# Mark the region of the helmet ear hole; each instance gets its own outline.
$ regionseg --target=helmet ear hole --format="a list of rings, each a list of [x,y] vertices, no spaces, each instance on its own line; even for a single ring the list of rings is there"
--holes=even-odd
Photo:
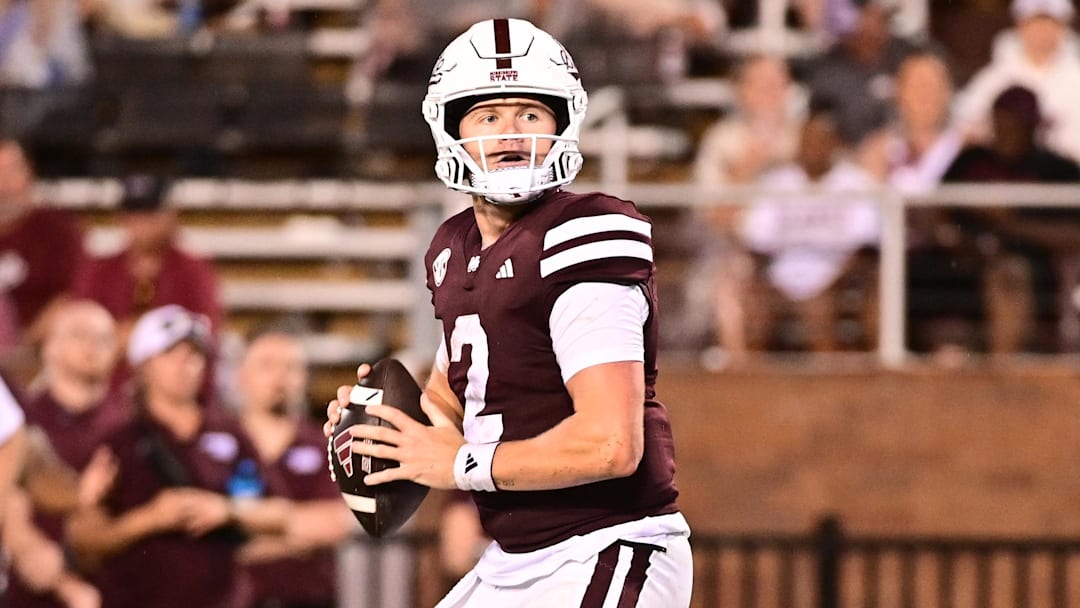
[[[422,104],[422,112],[426,121],[433,122],[438,120],[440,111],[440,105],[430,100],[424,100]]]
[[[578,113],[583,113],[587,106],[587,93],[583,90],[576,92],[571,100],[571,104],[573,112]]]
[[[447,183],[459,184],[464,183],[464,167],[458,158],[450,157],[446,157],[438,160],[435,164],[435,172],[437,177],[441,180]]]
[[[560,156],[560,168],[561,174],[559,179],[570,178],[578,173],[582,167],[583,163],[583,156],[578,152],[569,152],[569,151]]]

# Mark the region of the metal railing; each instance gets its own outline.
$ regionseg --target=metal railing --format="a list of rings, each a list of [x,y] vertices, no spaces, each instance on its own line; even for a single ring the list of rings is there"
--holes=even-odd
[[[882,225],[880,248],[880,313],[877,358],[884,368],[896,368],[905,365],[911,357],[905,341],[906,330],[905,289],[907,241],[906,215],[909,208],[962,206],[975,207],[1080,207],[1080,185],[1008,184],[946,184],[929,193],[908,196],[890,188],[833,193],[831,197],[872,197],[880,206]],[[350,180],[284,180],[257,182],[245,180],[202,180],[184,180],[178,184],[176,203],[180,208],[197,209],[220,208],[226,209],[327,210],[396,209],[412,210],[408,238],[427,242],[442,214],[441,209],[459,205],[461,195],[448,191],[439,183],[381,183]],[[694,210],[722,204],[747,205],[760,195],[793,195],[789,192],[777,192],[751,186],[707,188],[691,183],[628,183],[624,172],[612,170],[597,183],[579,182],[571,188],[580,192],[599,190],[634,201],[647,212],[650,208]],[[70,208],[107,208],[114,205],[119,195],[119,184],[113,179],[66,179],[41,183],[40,196],[51,203]],[[433,328],[425,292],[423,263],[413,263],[409,272],[417,289],[416,304],[408,313],[413,337],[426,347]]]

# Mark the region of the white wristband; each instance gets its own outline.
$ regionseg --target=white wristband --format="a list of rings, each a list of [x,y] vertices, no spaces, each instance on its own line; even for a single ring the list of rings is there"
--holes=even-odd
[[[454,473],[456,486],[461,490],[495,492],[496,488],[492,475],[492,463],[494,455],[499,443],[475,444],[466,443],[459,448],[454,463]]]

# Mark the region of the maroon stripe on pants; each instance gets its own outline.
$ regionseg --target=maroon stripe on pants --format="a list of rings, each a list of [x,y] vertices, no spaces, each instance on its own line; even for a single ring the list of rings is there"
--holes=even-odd
[[[646,544],[619,541],[604,549],[599,555],[594,572],[580,605],[581,608],[601,608],[611,586],[621,547],[626,546],[632,548],[632,555],[630,567],[623,582],[617,608],[635,608],[647,577],[647,572],[653,551],[665,551],[657,546]]]
[[[633,548],[633,555],[630,567],[625,579],[622,592],[616,608],[635,608],[647,577],[647,572],[653,552],[659,550],[657,546],[632,543],[625,543]]]
[[[602,608],[605,599],[612,581],[620,550],[620,543],[615,543],[600,552],[592,577],[581,602],[580,608]]]
[[[501,54],[505,54],[510,53],[511,49],[508,20],[506,19],[494,19],[493,24],[494,28],[495,48],[496,53]],[[498,58],[496,61],[496,69],[510,69],[512,65],[510,58]]]

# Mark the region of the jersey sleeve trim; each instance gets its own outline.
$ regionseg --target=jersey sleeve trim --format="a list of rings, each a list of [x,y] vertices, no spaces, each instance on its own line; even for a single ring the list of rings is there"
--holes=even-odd
[[[634,232],[651,239],[651,223],[621,214],[603,214],[594,216],[575,218],[548,230],[544,238],[543,249],[546,251],[562,243],[581,237],[607,232]]]
[[[545,278],[559,271],[581,263],[610,258],[625,257],[641,259],[651,263],[653,259],[652,247],[646,242],[622,239],[588,243],[569,248],[540,261],[540,278]]]

